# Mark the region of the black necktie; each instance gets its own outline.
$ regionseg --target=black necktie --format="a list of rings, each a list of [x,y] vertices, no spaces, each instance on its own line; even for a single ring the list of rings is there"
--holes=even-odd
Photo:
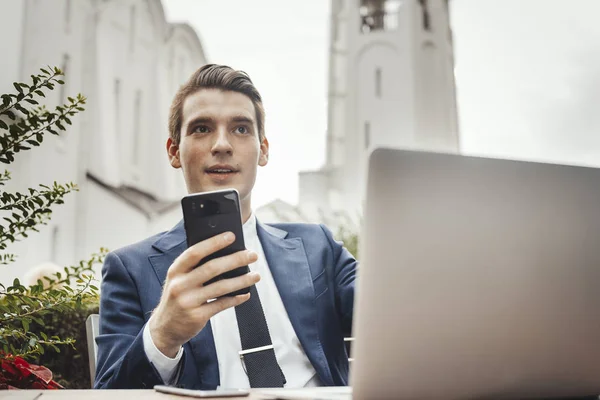
[[[241,361],[245,366],[251,388],[283,387],[286,381],[284,375],[277,362],[270,335],[258,293],[255,284],[250,289],[250,299],[244,303],[235,307],[242,348],[240,355]]]

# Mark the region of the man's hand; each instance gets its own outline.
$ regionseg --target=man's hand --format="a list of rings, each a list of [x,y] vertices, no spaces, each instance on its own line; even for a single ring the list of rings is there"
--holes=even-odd
[[[168,270],[161,299],[149,321],[149,327],[153,342],[164,355],[174,358],[182,345],[195,336],[202,330],[212,316],[228,308],[236,306],[248,300],[251,294],[220,297],[237,290],[251,286],[260,280],[259,273],[253,272],[230,279],[223,279],[206,286],[202,284],[223,273],[255,262],[258,258],[255,252],[243,251],[211,260],[195,269],[199,261],[232,243],[236,237],[230,232],[200,242],[184,251],[173,263]],[[209,303],[207,300],[220,298]]]

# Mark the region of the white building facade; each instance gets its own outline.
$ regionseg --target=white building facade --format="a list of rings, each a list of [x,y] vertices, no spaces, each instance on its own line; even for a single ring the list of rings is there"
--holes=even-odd
[[[377,147],[385,147],[448,152],[459,152],[459,145],[452,38],[449,17],[448,0],[332,0],[329,67],[327,149],[325,166],[320,171],[308,171],[300,174],[300,204],[302,208],[322,210],[326,213],[341,212],[355,220],[360,216],[363,202],[369,153]]]
[[[0,66],[0,93],[12,92],[12,81],[29,81],[29,76],[45,65],[57,65],[64,71],[66,84],[50,93],[44,101],[50,109],[80,92],[88,98],[86,110],[73,118],[73,125],[59,137],[48,135],[41,147],[17,155],[17,161],[8,168],[14,177],[7,190],[24,190],[42,183],[75,182],[81,191],[66,196],[64,205],[55,206],[51,222],[25,241],[11,246],[6,250],[19,256],[17,263],[0,269],[0,282],[25,275],[29,268],[47,260],[65,266],[86,258],[101,247],[115,249],[171,227],[181,218],[179,200],[186,192],[181,173],[169,167],[165,149],[169,106],[175,92],[191,73],[207,62],[197,33],[189,25],[167,23],[160,0],[0,0],[0,32],[3,38],[11,37],[2,50],[4,60]]]

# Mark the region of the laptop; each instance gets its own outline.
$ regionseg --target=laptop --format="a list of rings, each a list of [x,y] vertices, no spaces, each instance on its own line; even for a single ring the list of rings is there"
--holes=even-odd
[[[542,398],[600,395],[600,169],[378,148],[370,157],[359,270],[355,303],[353,359],[350,376],[354,399],[387,399]]]

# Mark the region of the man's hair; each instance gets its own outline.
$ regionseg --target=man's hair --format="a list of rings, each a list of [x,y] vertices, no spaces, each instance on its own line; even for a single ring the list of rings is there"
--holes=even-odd
[[[241,93],[249,97],[253,104],[255,109],[257,126],[260,140],[264,137],[264,127],[265,113],[261,96],[246,72],[236,70],[224,65],[208,64],[196,70],[185,84],[177,91],[170,108],[168,128],[169,128],[169,134],[175,144],[179,144],[181,138],[181,134],[183,106],[185,99],[190,95],[202,89],[216,89]]]

